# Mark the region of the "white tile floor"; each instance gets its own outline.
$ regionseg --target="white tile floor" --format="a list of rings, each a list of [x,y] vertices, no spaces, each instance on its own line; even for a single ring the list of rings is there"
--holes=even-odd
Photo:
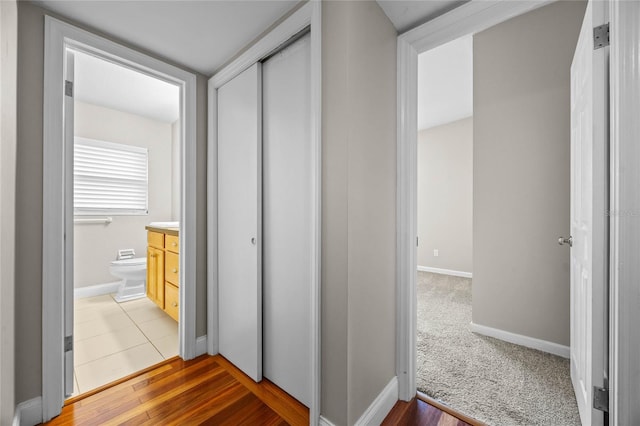
[[[178,324],[149,299],[144,298],[118,304],[110,294],[88,298],[75,300],[74,309],[74,373],[75,383],[73,396],[81,394],[177,355],[178,355]]]

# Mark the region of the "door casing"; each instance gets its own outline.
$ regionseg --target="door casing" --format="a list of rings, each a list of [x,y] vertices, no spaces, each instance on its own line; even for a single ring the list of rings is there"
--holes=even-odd
[[[217,270],[218,251],[217,242],[217,131],[217,89],[251,65],[265,58],[296,35],[309,27],[311,36],[311,153],[313,166],[311,173],[313,184],[311,190],[312,203],[311,207],[312,243],[311,256],[312,262],[310,318],[311,322],[310,338],[311,342],[311,400],[309,415],[311,425],[317,425],[320,420],[321,310],[320,276],[321,266],[321,132],[321,70],[321,1],[311,1],[303,4],[282,22],[210,79],[208,89],[208,124],[207,231],[207,304],[212,307],[218,305]],[[207,318],[208,340],[208,354],[218,354],[218,322],[217,309],[209,309]]]
[[[180,101],[181,139],[181,183],[180,282],[186,284],[180,286],[181,305],[179,327],[179,353],[182,358],[191,359],[197,355],[195,330],[196,228],[196,165],[196,75],[112,41],[46,15],[45,22],[44,94],[43,125],[43,238],[42,291],[42,420],[47,421],[60,413],[64,400],[63,366],[64,362],[63,342],[64,338],[64,286],[66,265],[72,265],[65,255],[73,243],[71,239],[65,240],[65,221],[71,213],[65,207],[65,174],[72,172],[66,165],[64,143],[65,124],[63,111],[65,50],[70,47],[176,85],[180,88]]]
[[[553,1],[541,0],[517,2],[506,0],[501,0],[494,2],[468,2],[446,14],[425,23],[398,36],[397,87],[398,97],[397,118],[398,122],[397,145],[397,245],[397,277],[396,370],[399,386],[399,399],[408,401],[416,395],[416,335],[417,325],[416,286],[416,270],[415,237],[417,233],[417,165],[415,161],[417,150],[417,58],[419,54],[466,35],[479,32],[507,20],[548,4]],[[615,383],[617,377],[623,377],[626,372],[640,369],[627,364],[624,372],[616,367],[616,359],[612,356],[610,360],[611,381]],[[636,5],[625,5],[632,2],[619,2],[617,9],[625,7],[634,8],[634,13],[629,12],[626,16],[630,16],[626,33],[639,31],[630,24],[640,12]],[[632,277],[640,278],[640,265],[621,283],[619,291],[632,292]],[[629,307],[628,314],[620,319],[623,324],[631,324],[632,319],[638,320],[640,308],[636,302],[635,311]],[[630,328],[622,328],[612,333],[611,350],[616,351],[616,336],[623,340],[631,337],[621,335]],[[618,315],[616,301],[619,297],[612,287],[610,316],[612,320]],[[640,227],[630,229],[628,236],[612,235],[611,244],[615,248],[617,238],[623,239],[640,234]],[[615,175],[620,173],[619,165],[612,162],[610,172],[612,179],[611,194],[615,193]],[[636,114],[640,114],[640,102],[628,100],[626,106],[632,106]],[[624,389],[616,390],[612,384],[612,401],[614,405]],[[630,67],[632,75],[637,76],[640,70],[629,61],[623,66]],[[625,193],[630,195],[638,191],[637,184],[625,188]],[[618,63],[612,59],[612,75],[617,67],[623,67],[621,58]],[[640,83],[624,78],[625,83],[637,89]],[[636,135],[640,132],[627,123],[628,131]],[[611,103],[616,105],[616,93],[612,88]],[[624,404],[626,413],[633,409],[633,404]],[[615,122],[612,120],[612,134],[615,134]],[[610,13],[611,21],[616,20],[616,14]],[[616,28],[612,21],[611,29],[615,34]],[[627,150],[638,149],[625,144]],[[635,47],[630,45],[629,51],[637,47],[637,40]],[[612,270],[617,266],[612,260]],[[634,341],[640,341],[639,335]],[[628,156],[624,159],[636,158]]]

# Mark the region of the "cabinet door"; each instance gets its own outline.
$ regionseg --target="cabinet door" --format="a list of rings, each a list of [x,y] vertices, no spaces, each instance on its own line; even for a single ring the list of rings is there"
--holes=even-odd
[[[160,308],[164,309],[164,251],[152,247],[148,247],[147,252],[147,294],[149,298],[157,304]]]
[[[147,250],[147,297],[152,301],[156,302],[157,298],[157,288],[156,284],[157,280],[157,257],[154,252],[155,252],[155,248],[148,247]]]

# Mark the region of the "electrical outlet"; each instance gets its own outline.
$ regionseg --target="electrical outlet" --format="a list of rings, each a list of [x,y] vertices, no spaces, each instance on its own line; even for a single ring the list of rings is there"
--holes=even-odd
[[[439,255],[439,251],[438,249],[434,249],[433,252],[434,257],[438,257]]]

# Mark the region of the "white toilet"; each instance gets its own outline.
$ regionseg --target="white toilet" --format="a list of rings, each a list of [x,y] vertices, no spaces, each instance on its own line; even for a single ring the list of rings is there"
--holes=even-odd
[[[114,298],[118,303],[138,299],[146,296],[146,258],[136,258],[134,250],[120,250],[118,256],[118,260],[112,261],[110,265],[110,274],[123,280],[120,286],[117,293]]]

